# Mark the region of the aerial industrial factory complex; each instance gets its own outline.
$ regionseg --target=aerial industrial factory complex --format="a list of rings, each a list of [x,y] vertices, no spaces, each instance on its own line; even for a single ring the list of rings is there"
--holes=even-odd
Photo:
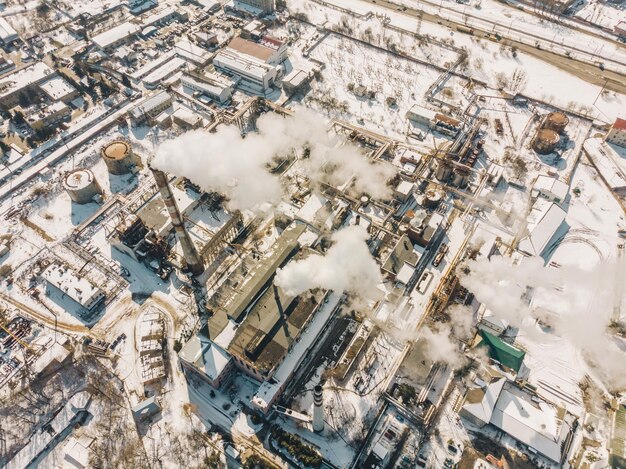
[[[623,3],[609,0],[502,2],[495,0],[234,0],[0,1],[0,468],[327,468],[346,469],[481,468],[626,468],[626,51]]]

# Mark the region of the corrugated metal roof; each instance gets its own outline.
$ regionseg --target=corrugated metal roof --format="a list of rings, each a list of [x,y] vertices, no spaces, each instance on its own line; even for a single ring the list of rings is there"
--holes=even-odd
[[[498,337],[481,329],[480,334],[483,339],[483,343],[488,349],[490,357],[508,368],[510,368],[518,372],[523,362],[525,356],[525,352],[509,344]]]

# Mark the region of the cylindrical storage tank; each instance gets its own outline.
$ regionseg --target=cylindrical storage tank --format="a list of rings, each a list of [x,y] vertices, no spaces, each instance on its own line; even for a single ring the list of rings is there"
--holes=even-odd
[[[116,175],[123,175],[129,173],[134,162],[131,148],[128,142],[117,140],[103,146],[101,150],[101,155],[107,166],[110,173]]]
[[[438,160],[437,170],[435,176],[438,180],[443,181],[447,181],[452,173],[452,167],[447,161],[443,160]]]
[[[442,200],[442,192],[432,189],[428,189],[425,194],[424,202],[424,206],[427,208],[432,209],[436,208]]]
[[[550,129],[558,133],[558,134],[562,134],[569,122],[568,116],[561,112],[551,112],[546,118],[544,124],[544,129]]]
[[[533,146],[536,151],[541,154],[548,154],[554,151],[559,143],[560,139],[558,133],[553,130],[549,129],[540,129],[537,134],[533,143]]]
[[[466,186],[468,182],[469,176],[469,172],[466,168],[458,167],[454,169],[453,178],[453,185],[462,188]]]
[[[64,181],[64,187],[71,199],[78,204],[85,204],[93,201],[95,195],[102,194],[102,190],[92,172],[87,169],[78,169],[66,174]]]
[[[360,198],[360,202],[362,207],[367,207],[369,203],[369,197],[364,195]]]

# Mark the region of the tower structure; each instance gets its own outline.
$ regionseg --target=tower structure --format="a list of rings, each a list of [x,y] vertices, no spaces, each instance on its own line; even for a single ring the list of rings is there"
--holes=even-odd
[[[317,384],[314,389],[314,400],[313,417],[312,424],[313,430],[317,433],[321,433],[324,429],[324,418],[322,386]]]
[[[167,176],[164,172],[153,167],[150,167],[154,177],[155,181],[173,224],[177,238],[180,242],[184,257],[189,270],[193,275],[200,275],[204,270],[202,259],[198,253],[184,225],[184,223],[168,181]]]

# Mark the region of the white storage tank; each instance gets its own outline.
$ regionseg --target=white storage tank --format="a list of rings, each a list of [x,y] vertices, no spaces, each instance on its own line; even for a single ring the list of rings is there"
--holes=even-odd
[[[71,199],[78,204],[85,204],[93,201],[95,196],[102,194],[102,190],[95,177],[91,171],[87,169],[77,169],[70,172],[65,176],[64,183],[64,187]]]

